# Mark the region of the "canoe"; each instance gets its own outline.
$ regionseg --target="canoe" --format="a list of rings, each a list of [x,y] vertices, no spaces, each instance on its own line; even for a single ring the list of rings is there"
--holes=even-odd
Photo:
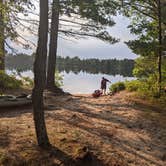
[[[30,96],[29,95],[25,96],[18,96],[18,97],[10,95],[5,95],[7,96],[0,96],[0,108],[3,107],[8,107],[23,106],[32,104],[32,101]]]

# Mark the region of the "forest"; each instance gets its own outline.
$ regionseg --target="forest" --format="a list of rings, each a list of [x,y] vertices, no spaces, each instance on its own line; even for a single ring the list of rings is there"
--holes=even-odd
[[[85,72],[95,74],[101,73],[106,74],[114,75],[119,74],[125,76],[133,76],[132,72],[134,68],[134,60],[124,59],[125,60],[109,59],[111,60],[105,59],[106,60],[98,59],[81,59],[78,57],[71,58],[69,57],[64,57],[57,56],[56,67],[59,72],[65,71],[68,73],[72,71],[73,72],[76,74],[82,71],[83,72]],[[23,71],[33,70],[34,55],[30,56],[29,56],[25,54],[19,54],[17,55],[10,55],[6,56],[5,61],[5,63],[6,69],[11,70],[16,70],[20,72]]]
[[[166,162],[166,63],[166,0],[90,0],[16,0],[0,0],[0,164],[5,166],[22,165],[34,166],[38,165],[87,166],[158,166],[164,166]],[[125,57],[121,60],[115,59],[103,59],[91,58],[87,59],[78,57],[59,57],[64,55],[58,56],[58,46],[65,47],[58,39],[62,38],[68,41],[73,40],[78,41],[82,39],[90,39],[99,40],[115,47],[117,43],[122,42],[139,58],[130,60]],[[93,73],[112,75],[119,75],[127,76],[125,72],[130,72],[129,76],[133,76],[135,80],[126,80],[113,82],[103,77],[101,81],[101,89],[95,90],[93,94],[73,94],[66,92],[55,83],[62,77],[57,77],[56,70],[69,72],[73,70],[76,74],[82,71]],[[134,37],[125,41],[111,34],[111,30],[116,24],[116,18],[122,16],[128,19],[130,24],[126,27]],[[31,68],[33,72],[33,81],[28,77],[20,77],[19,71]],[[72,78],[73,82],[77,83],[79,87],[90,86],[90,83],[80,76],[81,84]],[[18,54],[22,49],[29,50],[35,50],[34,56],[28,56],[24,53]],[[19,69],[18,75],[12,75],[8,73],[8,69],[14,68]],[[77,86],[73,84],[67,87]],[[22,60],[17,60],[19,56]],[[14,62],[14,67],[10,64]],[[123,49],[121,53],[123,56]]]

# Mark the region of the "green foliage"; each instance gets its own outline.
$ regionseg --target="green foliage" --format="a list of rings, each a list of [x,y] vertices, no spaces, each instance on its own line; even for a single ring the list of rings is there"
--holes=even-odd
[[[141,86],[141,82],[138,80],[133,80],[131,81],[126,81],[125,84],[126,90],[130,91],[130,92],[134,91],[138,91]]]
[[[21,81],[22,81],[24,86],[27,87],[31,88],[35,85],[34,84],[33,78],[32,80],[30,77],[25,77],[21,76]]]
[[[147,98],[158,98],[159,96],[158,89],[157,85],[154,84],[142,83],[137,92],[140,94],[141,97],[142,95],[146,97]]]
[[[17,89],[24,87],[25,88],[32,88],[34,86],[34,82],[33,79],[29,78],[31,77],[26,77],[22,76],[20,72],[14,72],[10,75],[6,74],[4,71],[0,71],[0,91],[2,92],[6,90]]]
[[[18,16],[20,13],[26,16],[29,14],[27,9],[34,9],[34,6],[32,2],[31,4],[31,0],[18,0],[16,1],[10,1],[0,2],[0,13],[4,14],[3,15],[3,25],[5,29],[5,37],[7,38],[11,38],[9,39],[14,40],[19,37],[20,34],[17,31],[18,26],[22,25],[20,23],[19,16]]]
[[[150,78],[146,80],[138,80],[126,81],[125,84],[126,90],[132,92],[138,92],[138,95],[139,93],[141,97],[142,95],[148,97],[149,99],[149,97],[153,98],[156,97],[154,98],[158,97],[158,86],[157,86],[158,84],[154,82],[154,78]]]
[[[137,93],[141,96],[145,96],[149,98],[158,98],[158,88],[157,84],[158,85],[154,80],[154,78],[150,77],[146,80],[145,79],[139,80],[134,80],[122,82],[118,82],[114,84],[111,85],[109,89],[110,89],[110,92],[115,93],[126,89],[127,91],[132,92],[139,92]],[[165,92],[163,90],[163,96],[161,97],[166,96]],[[164,88],[164,85],[163,86]]]
[[[115,23],[112,16],[116,15],[118,10],[117,9],[119,8],[117,0],[101,0],[103,1],[95,0],[86,1],[88,0],[79,1],[77,0],[73,0],[71,1],[58,1],[60,2],[59,7],[60,5],[60,16],[63,16],[68,17],[68,29],[62,25],[61,31],[64,35],[78,38],[93,37],[97,38],[108,43],[113,44],[119,41],[119,40],[111,36],[110,32],[109,32],[107,27],[111,27],[115,25]],[[77,15],[79,19],[75,18],[75,14]],[[64,19],[63,22],[65,22]]]
[[[3,92],[3,90],[12,89],[17,89],[21,87],[22,85],[22,81],[17,79],[16,78],[14,75],[12,76],[7,75],[4,71],[0,71],[0,79],[1,77],[0,82],[0,87]]]
[[[22,82],[22,86],[25,88],[33,88],[34,84],[34,80],[29,77],[25,76],[23,76],[21,72],[23,71],[18,69],[13,71],[12,72],[12,76],[16,78],[16,77]]]
[[[166,1],[164,0],[157,1],[151,0],[148,1],[136,0],[131,1],[127,0],[124,3],[124,14],[132,19],[131,23],[128,27],[131,33],[135,34],[138,37],[134,40],[131,40],[126,43],[131,50],[136,54],[141,56],[136,60],[134,71],[133,72],[134,76],[138,78],[142,82],[139,88],[139,91],[148,95],[156,97],[160,94],[160,87],[162,84],[162,87],[166,85],[166,81],[165,79],[166,75],[165,71],[165,62],[166,64],[165,58],[161,56],[161,52],[163,54],[166,49],[165,45],[166,45],[165,33],[166,27],[165,17],[166,15],[165,9]],[[159,57],[161,57],[161,61],[158,61]],[[160,21],[162,23],[159,25]]]
[[[157,62],[157,57],[153,56],[152,56],[148,55],[150,56],[144,57],[142,56],[136,59],[135,62],[135,67],[133,71],[133,75],[139,79],[143,79],[147,81],[150,78],[148,77],[152,77],[156,80],[154,81],[157,81],[157,76],[158,72],[157,74],[158,69],[156,63],[157,63],[156,60]]]
[[[111,85],[110,88],[109,88],[112,93],[115,93],[120,91],[125,90],[125,83],[123,82],[118,82],[116,83]]]
[[[158,69],[156,64],[157,62],[157,57],[156,57],[152,55],[150,56],[151,55],[144,57],[142,56],[137,59],[136,59],[135,63],[135,67],[133,71],[133,75],[140,81],[140,84],[138,90],[140,92],[143,94],[145,94],[152,97],[157,97],[158,95],[158,85],[157,81],[158,77]],[[166,68],[165,66],[166,62],[166,58],[163,57],[162,62],[162,85],[162,90],[166,85]]]
[[[60,72],[56,70],[55,75],[55,83],[57,87],[59,87],[63,86],[63,76],[59,73]]]

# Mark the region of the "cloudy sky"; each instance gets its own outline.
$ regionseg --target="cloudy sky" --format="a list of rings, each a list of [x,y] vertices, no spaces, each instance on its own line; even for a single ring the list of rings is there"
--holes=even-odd
[[[126,18],[122,16],[116,16],[115,19],[116,25],[113,27],[109,29],[109,30],[112,35],[113,36],[119,38],[121,41],[119,43],[112,45],[106,43],[97,39],[93,38],[79,40],[75,41],[77,40],[70,41],[66,40],[60,38],[59,41],[58,50],[58,54],[62,56],[68,56],[72,57],[77,56],[81,58],[91,58],[110,59],[114,58],[121,59],[127,58],[130,59],[135,59],[137,56],[134,54],[132,52],[124,43],[124,41],[127,41],[134,38],[136,36],[131,35],[128,30],[127,27],[129,23],[129,20]]]
[[[135,59],[137,56],[134,54],[132,52],[124,43],[124,41],[127,41],[134,38],[136,36],[131,35],[127,27],[129,24],[129,20],[126,18],[122,16],[118,15],[119,16],[114,17],[116,24],[115,26],[110,28],[109,30],[113,37],[119,38],[120,42],[116,44],[112,45],[109,44],[94,38],[83,39],[79,40],[75,40],[73,39],[67,40],[60,38],[59,37],[58,48],[58,55],[63,56],[68,56],[72,57],[77,56],[81,58],[81,59],[85,58],[89,58],[110,59],[114,59],[112,58],[123,59],[125,58],[130,59]],[[36,51],[36,47],[31,50],[25,50],[16,43],[12,45],[12,46],[17,49],[19,53],[22,52],[29,54],[31,54]],[[19,33],[28,38],[29,37],[33,42],[37,43],[37,37],[32,36],[32,34],[27,33],[20,30],[19,29]]]

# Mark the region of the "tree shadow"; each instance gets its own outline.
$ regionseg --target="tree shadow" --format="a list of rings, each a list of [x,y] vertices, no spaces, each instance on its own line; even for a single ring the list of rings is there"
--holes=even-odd
[[[9,149],[5,152],[1,154],[0,155],[3,155],[3,159],[4,160],[0,161],[0,165],[39,165],[58,166],[62,165],[65,166],[106,166],[106,164],[102,161],[98,159],[96,155],[95,155],[90,151],[84,155],[80,154],[76,156],[72,156],[54,146],[50,146],[46,148],[41,148],[35,144],[28,145],[26,142],[20,142],[18,148],[16,149]],[[0,148],[6,148],[7,144],[4,147],[4,143]],[[0,136],[0,140],[1,141],[1,138]],[[0,146],[1,144],[1,142],[0,142]]]
[[[157,135],[157,127],[155,132],[151,130],[154,128],[154,122],[152,122],[148,123],[149,127],[147,126],[147,122],[145,122],[138,117],[138,118],[131,121],[130,121],[124,117],[121,116],[113,113],[105,114],[107,112],[95,112],[93,111],[95,110],[85,106],[88,105],[100,107],[113,107],[115,111],[115,112],[119,110],[126,109],[135,109],[143,112],[146,108],[151,109],[145,105],[140,105],[142,106],[138,109],[135,105],[131,104],[123,104],[109,103],[103,104],[97,103],[91,103],[91,101],[82,101],[82,97],[74,98],[70,97],[73,99],[67,101],[72,103],[74,99],[74,105],[72,108],[66,104],[62,105],[59,109],[65,109],[67,112],[76,114],[77,113],[81,113],[85,118],[92,118],[120,125],[124,128],[123,129],[127,128],[131,131],[140,131],[145,130],[143,131],[147,132],[151,139],[151,143],[147,143],[143,144],[145,145],[149,144],[150,146],[154,146],[153,150],[163,150],[163,152],[165,147],[166,147],[164,143],[160,145],[156,142],[156,136],[153,134],[156,133]],[[140,158],[152,164],[161,166],[162,164],[158,163],[155,161],[147,157],[148,154],[148,156],[152,156],[152,154],[146,150],[142,149],[138,150],[136,144],[141,145],[141,140],[139,141],[133,142],[130,140],[125,140],[119,139],[113,136],[115,135],[109,131],[99,127],[94,127],[92,123],[91,126],[86,126],[77,121],[75,122],[68,118],[56,113],[54,106],[52,106],[52,109],[49,109],[45,112],[51,111],[53,111],[53,114],[51,113],[49,117],[55,120],[59,120],[64,122],[68,124],[79,128],[89,133],[101,138],[104,142],[107,139],[110,143],[111,144],[115,145],[115,147],[133,155],[134,154],[139,158]],[[84,165],[91,166],[86,163],[85,165],[85,161],[81,161],[83,163],[80,163],[80,161],[75,161],[72,157],[59,150],[54,147],[49,152],[52,157],[52,163],[56,156],[58,160],[62,160],[63,164],[67,166],[70,166],[69,164],[69,163],[74,164],[72,166],[78,165],[82,166]],[[25,110],[21,110],[18,114],[18,109],[14,109],[14,114],[12,110],[12,114],[7,115],[3,114],[3,112],[0,113],[0,117],[9,117],[18,116],[22,114],[32,112],[32,108],[25,108]],[[104,165],[103,163],[96,158],[96,156],[93,156],[92,165],[96,162],[94,166],[98,166],[97,163],[101,166]],[[146,155],[141,154],[136,151],[140,151]],[[81,105],[82,103],[87,104],[85,105]],[[163,145],[163,147],[159,146]]]
[[[75,114],[80,113],[85,116],[85,120],[87,116],[87,118],[94,118],[98,120],[103,120],[112,123],[120,125],[122,125],[124,129],[127,128],[131,131],[137,132],[140,131],[140,133],[143,129],[149,136],[151,138],[151,142],[147,142],[143,145],[148,146],[153,146],[153,150],[156,151],[154,150],[164,153],[164,148],[165,150],[166,146],[164,142],[158,143],[157,139],[155,134],[157,134],[159,128],[157,128],[156,124],[152,121],[148,121],[140,120],[141,116],[138,117],[133,120],[129,120],[124,117],[123,116],[112,113],[109,114],[111,115],[104,115],[103,112],[95,112],[93,111],[95,110],[88,107],[79,105],[82,103],[95,106],[102,106],[100,107],[110,106],[114,107],[115,111],[122,110],[122,107],[124,110],[131,109],[135,109],[137,112],[138,110],[143,112],[147,107],[146,105],[142,105],[142,109],[136,108],[135,105],[131,104],[116,104],[112,103],[108,104],[98,104],[90,103],[90,101],[78,101],[82,99],[81,98],[77,98],[75,104],[75,105],[72,109],[68,106],[67,105],[63,105],[64,109]],[[113,139],[111,138],[114,138],[112,134],[106,130],[102,128],[88,127],[81,124],[79,124],[79,122],[75,123],[70,120],[63,117],[58,117],[56,114],[55,120],[61,120],[69,124],[82,129],[103,139],[107,138],[110,142],[115,143],[117,147],[131,154],[135,154],[137,157],[141,158],[146,161],[147,161],[156,165],[163,165],[154,160],[147,157],[145,156],[147,155],[155,157],[154,154],[142,148],[141,148],[137,150],[138,146],[135,146],[136,144],[141,146],[142,144],[142,140],[134,142],[132,142],[129,140],[118,140],[117,138]],[[143,155],[137,152],[137,151],[141,151],[146,155]],[[161,162],[161,157],[156,157],[160,160]],[[152,107],[148,107],[149,110]],[[119,145],[118,142],[122,142]],[[116,140],[117,141],[112,141],[112,140]]]
[[[155,165],[162,166],[163,164],[158,163],[160,162],[154,161],[155,160],[149,158],[148,156],[151,156],[151,153],[146,151],[147,150],[141,149],[136,149],[139,147],[134,145],[138,144],[136,145],[140,144],[140,141],[134,141],[134,142],[130,140],[120,140],[120,139],[116,137],[116,133],[111,133],[111,132],[100,128],[88,127],[83,125],[76,122],[74,122],[69,119],[59,116],[53,116],[52,114],[52,118],[55,120],[62,121],[70,125],[75,127],[80,128],[80,129],[85,131],[100,138],[105,142],[107,139],[107,144],[109,140],[109,143],[113,145],[119,149],[128,153],[136,156],[138,160],[138,158],[140,158],[146,161]],[[155,146],[156,150],[157,148],[161,148],[160,146],[156,144]],[[142,154],[138,153],[141,151]],[[145,154],[147,155],[143,155],[143,153]]]
[[[9,118],[18,117],[22,115],[22,114],[29,113],[33,113],[33,109],[31,105],[26,105],[28,106],[20,106],[1,108],[0,113],[0,118]],[[62,108],[58,107],[54,106],[56,105],[50,104],[48,105],[47,105],[44,107],[45,111],[46,112],[54,110],[55,112],[55,110],[59,110]]]
[[[49,154],[53,157],[57,158],[63,163],[60,163],[66,166],[106,166],[103,162],[96,157],[93,153],[89,152],[88,152],[82,157],[78,156],[74,158],[70,156],[69,156],[65,153],[55,147],[51,147],[50,151],[51,153]]]
[[[26,106],[19,106],[11,107],[1,108],[0,113],[0,118],[9,118],[21,116],[23,114],[28,113],[32,113],[32,106],[28,106],[30,105]]]
[[[8,146],[10,143],[9,133],[7,128],[5,129],[0,128],[0,148],[4,148],[8,147]]]
[[[38,148],[38,155],[33,158],[33,160],[37,160],[39,161],[38,165],[40,162],[43,166],[44,162],[46,165],[50,165],[61,166],[59,165],[68,166],[106,166],[103,162],[96,157],[93,153],[89,152],[85,155],[82,157],[76,156],[78,157],[71,156],[59,149],[54,146],[50,146],[50,147],[44,149]],[[42,156],[40,152],[47,154],[46,156]]]

